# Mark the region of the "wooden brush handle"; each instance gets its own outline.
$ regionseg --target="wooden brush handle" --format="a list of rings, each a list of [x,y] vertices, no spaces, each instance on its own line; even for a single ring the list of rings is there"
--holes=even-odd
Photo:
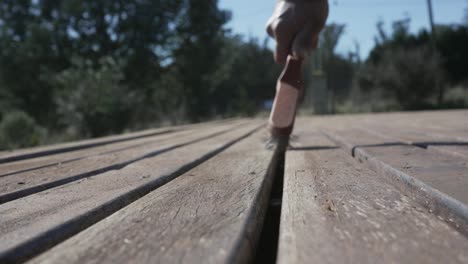
[[[303,60],[301,59],[297,59],[289,55],[287,59],[287,61],[282,73],[281,74],[278,81],[284,83],[286,83],[299,90],[301,90],[303,86],[302,73],[302,66]]]
[[[288,136],[291,134],[294,124],[299,96],[303,87],[302,74],[302,60],[295,59],[291,56],[288,56],[287,62],[283,71],[278,80],[276,94],[269,121],[269,127],[271,134],[275,137],[284,136]]]

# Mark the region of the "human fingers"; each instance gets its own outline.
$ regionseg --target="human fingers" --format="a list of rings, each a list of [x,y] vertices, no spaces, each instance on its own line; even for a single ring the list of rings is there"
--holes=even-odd
[[[294,38],[291,50],[294,57],[303,59],[310,55],[314,49],[316,49],[318,44],[318,40],[319,34],[321,30],[321,27],[311,26],[307,26],[299,32]]]
[[[271,24],[271,30],[274,37],[276,41],[275,58],[275,62],[283,64],[286,62],[287,57],[290,53],[291,47],[296,31],[293,24],[288,20],[283,19],[279,18]]]

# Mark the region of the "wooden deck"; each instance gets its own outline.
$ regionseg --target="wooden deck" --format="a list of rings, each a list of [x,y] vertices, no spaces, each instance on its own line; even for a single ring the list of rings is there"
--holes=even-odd
[[[0,153],[0,263],[170,263],[364,263],[468,263],[468,111],[427,112],[307,117],[298,118],[290,149],[285,153],[264,148],[266,140],[265,119],[234,119],[187,126],[151,130],[105,138],[31,149]]]

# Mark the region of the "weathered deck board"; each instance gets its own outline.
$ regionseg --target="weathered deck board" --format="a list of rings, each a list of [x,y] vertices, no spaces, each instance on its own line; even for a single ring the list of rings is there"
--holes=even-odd
[[[34,263],[120,263],[246,263],[254,253],[256,238],[259,232],[273,178],[271,164],[275,163],[276,153],[264,148],[264,137],[259,132],[224,151],[206,162],[182,175],[173,181],[150,193],[146,196],[32,261]]]
[[[396,126],[379,123],[375,123],[371,125],[361,126],[361,129],[392,141],[400,141],[410,145],[413,145],[425,148],[429,150],[439,151],[446,154],[450,154],[468,160],[468,141],[464,141],[441,134],[410,127],[408,126]]]
[[[259,130],[264,120],[231,120],[191,126],[171,128],[161,134],[149,135],[149,131],[117,136],[115,143],[107,139],[81,142],[9,153],[0,153],[0,157],[17,157],[0,164],[0,264],[31,259],[35,263],[89,262],[93,263],[162,262],[218,263],[247,262],[257,248],[275,248],[268,240],[277,238],[274,225],[280,221],[271,209],[277,212],[280,193],[276,191],[269,197],[274,172],[281,167],[277,152],[265,151]],[[278,263],[381,263],[468,263],[468,162],[466,154],[468,138],[468,110],[453,111],[371,114],[304,117],[297,120],[297,136],[292,141],[293,149],[286,152],[286,167],[280,230]],[[270,207],[266,220],[262,219],[267,203]],[[262,236],[258,246],[256,237],[261,230]],[[281,185],[281,176],[274,185]],[[12,193],[18,195],[5,200]],[[260,228],[264,220],[266,229]],[[277,252],[270,250],[273,257]]]
[[[146,131],[137,132],[114,136],[85,140],[74,142],[58,144],[42,147],[37,147],[18,150],[1,152],[0,163],[4,163],[40,157],[50,155],[57,154],[89,148],[131,140],[147,137],[154,136],[177,131],[184,128],[170,127],[172,128],[167,128],[153,129]]]
[[[18,262],[39,253],[90,226],[153,190],[170,181],[181,174],[197,165],[250,134],[260,126],[259,122],[252,123],[219,135],[210,137],[196,143],[135,162],[123,168],[106,172],[95,176],[84,179],[0,205],[0,232],[2,236],[0,243],[0,263]],[[174,143],[168,143],[171,147]]]
[[[189,128],[199,127],[221,123],[234,121],[236,119],[226,119],[224,120],[220,120],[202,123],[186,125],[175,126],[163,128],[151,129],[118,135],[104,137],[73,142],[50,145],[11,151],[4,151],[0,152],[0,164],[15,161],[29,159],[44,156],[68,152],[83,149],[90,148],[132,140],[159,135],[182,130]]]
[[[197,129],[178,132],[162,135],[141,145],[141,142],[137,142],[137,147],[133,148],[123,148],[119,150],[119,146],[113,151],[105,151],[100,155],[90,155],[89,157],[78,159],[74,159],[70,157],[71,161],[66,163],[60,163],[52,166],[48,166],[34,170],[30,170],[2,177],[0,177],[0,203],[6,202],[41,191],[94,175],[113,169],[118,169],[129,164],[145,157],[157,155],[163,152],[195,142],[203,138],[226,132],[230,130],[245,124],[245,122],[235,122],[233,123],[214,125]],[[41,162],[45,162],[41,158]]]
[[[171,133],[164,133],[153,136],[145,136],[145,137],[97,146],[60,153],[47,155],[39,157],[0,164],[0,177],[3,177],[23,172],[35,170],[60,164],[64,164],[88,157],[107,154],[133,148],[136,148],[148,144],[153,143],[158,140],[173,137],[180,135],[187,134],[188,131],[194,131],[202,129],[203,125],[195,125],[191,126],[185,126],[184,129],[176,129]],[[239,120],[238,121],[226,122],[224,124],[230,124],[240,123],[243,121]],[[208,128],[212,127],[214,128],[221,125],[210,124]]]
[[[468,196],[466,189],[468,185],[468,179],[467,175],[468,165],[464,159],[458,159],[451,155],[444,155],[399,142],[389,142],[359,130],[350,129],[345,132],[336,132],[327,131],[326,133],[331,139],[347,149],[357,158],[382,175],[386,175],[407,194],[417,194],[418,200],[436,213],[442,215],[464,234],[468,234],[468,208],[467,204]]]
[[[280,233],[278,263],[466,263],[468,259],[468,239],[453,229],[446,223],[410,199],[391,184],[383,175],[379,175],[358,162],[341,149],[333,148],[334,144],[319,133],[314,133],[314,128],[299,121],[298,127],[300,131],[295,144],[297,150],[287,151]]]
[[[396,128],[407,128],[416,129],[422,133],[438,135],[453,138],[460,141],[468,141],[468,110],[461,110],[459,111],[441,111],[419,112],[385,113],[362,114],[327,116],[320,116],[309,118],[310,122],[323,128],[328,127],[336,128],[339,127],[344,128],[351,127],[365,127],[371,124],[386,125],[390,125]]]
[[[307,119],[314,126],[319,127],[325,130],[329,129],[334,130],[344,130],[352,128],[364,130],[371,133],[377,133],[382,137],[386,137],[393,142],[400,141],[406,144],[412,144],[432,150],[468,159],[468,120],[468,111],[464,110],[462,111],[419,112],[399,113],[371,114],[349,115],[344,115],[325,117],[318,117]]]
[[[381,123],[394,123],[395,126],[402,127],[407,126],[419,129],[421,131],[432,133],[438,133],[452,137],[459,137],[459,140],[468,140],[468,111],[464,110],[458,110],[454,111],[439,111],[417,112],[411,112],[391,114],[381,114],[385,119],[380,119]],[[378,120],[377,116],[371,117]]]
[[[468,142],[468,115],[468,111],[463,111],[414,112],[377,114],[365,115],[363,119],[358,116],[351,116],[348,120],[353,122],[355,126],[360,126],[365,127],[369,125],[379,126],[379,125],[392,127],[394,129],[410,129],[424,135],[430,136],[441,139],[443,138],[457,141]]]
[[[430,186],[447,194],[464,203],[468,203],[468,178],[466,174],[468,170],[468,165],[465,159],[459,159],[450,155],[443,155],[439,153],[434,153],[421,148],[396,142],[387,141],[383,138],[365,132],[361,130],[350,129],[345,131],[326,131],[325,133],[335,140],[347,146],[352,151],[354,156],[359,151],[364,151],[367,157],[376,159],[401,172],[417,179]]]

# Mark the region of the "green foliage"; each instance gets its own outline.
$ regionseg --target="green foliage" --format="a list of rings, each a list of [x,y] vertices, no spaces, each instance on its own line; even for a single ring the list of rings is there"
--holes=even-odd
[[[217,0],[134,0],[124,1],[60,0],[22,1],[6,0],[0,3],[0,117],[12,109],[22,109],[50,131],[54,138],[73,138],[92,137],[121,132],[125,129],[144,128],[168,122],[174,124],[240,114],[252,114],[259,109],[264,100],[273,98],[274,84],[279,69],[273,64],[271,51],[254,41],[245,42],[241,38],[230,36],[224,26],[230,18],[230,12],[219,9]]]
[[[382,90],[384,97],[396,99],[403,109],[410,110],[424,109],[430,107],[435,101],[435,96],[438,90],[437,84],[442,78],[442,73],[439,58],[429,47],[422,47],[417,49],[404,49],[400,48],[396,49],[388,50],[381,55],[381,62],[376,64],[368,64],[365,72],[360,80],[362,88],[366,90],[378,89]]]
[[[324,60],[329,60],[332,56],[336,56],[335,51],[336,47],[338,44],[339,40],[341,37],[345,32],[345,26],[346,25],[333,23],[326,26],[321,34],[320,43],[319,42],[320,47],[323,51]]]
[[[165,123],[175,124],[238,115],[253,115],[262,108],[264,102],[273,98],[275,83],[282,67],[273,62],[271,51],[265,43],[261,44],[256,40],[231,35],[226,27],[231,13],[219,8],[217,0],[132,0],[124,1],[66,0],[1,0],[0,5],[0,119],[9,122],[12,111],[21,109],[23,117],[14,117],[33,128],[28,135],[39,135],[40,127],[46,127],[50,138],[73,139],[121,132],[127,129],[145,128]],[[363,64],[354,57],[336,54],[335,49],[345,29],[344,25],[332,24],[327,27],[319,44],[320,48],[306,72],[315,74],[323,87],[318,97],[322,105],[331,105],[331,112],[353,110],[349,98],[358,98],[363,106],[358,109],[384,110],[393,109],[417,109],[431,107],[436,93],[434,82],[443,75],[448,86],[467,82],[468,56],[464,47],[468,46],[467,27],[438,26],[436,52],[430,49],[431,36],[426,30],[414,35],[409,32],[409,19],[394,24],[393,33],[387,34],[380,23],[376,45],[367,61]],[[465,103],[455,98],[465,93],[450,90],[447,96],[447,107]],[[36,139],[10,147],[30,145],[39,142],[41,137],[31,136]],[[3,131],[4,138],[14,135]],[[16,142],[5,138],[4,142]],[[3,128],[9,131],[17,129]]]
[[[377,24],[376,44],[364,64],[351,53],[347,58],[334,52],[334,48],[344,28],[337,25],[331,25],[324,30],[325,35],[320,44],[320,48],[313,64],[323,67],[314,66],[317,73],[323,71],[327,79],[327,91],[313,91],[331,101],[331,109],[327,112],[333,112],[336,103],[336,113],[356,112],[408,110],[443,108],[466,107],[466,96],[468,76],[468,55],[466,47],[468,43],[468,27],[459,25],[437,25],[434,39],[430,32],[423,30],[415,34],[409,31],[410,19],[404,19],[393,23],[392,32],[385,32],[383,21]],[[458,88],[449,89],[454,86]]]
[[[272,60],[272,54],[267,48],[253,41],[246,42],[238,38],[230,36],[224,26],[230,18],[230,13],[219,8],[217,0],[131,0],[127,1],[57,0],[6,0],[0,3],[0,117],[13,109],[21,109],[41,125],[46,127],[54,138],[79,138],[120,132],[125,129],[143,128],[169,122],[174,124],[242,113],[253,114],[266,99],[272,98],[277,71]],[[250,63],[257,60],[258,64]]]
[[[211,101],[209,84],[211,76],[210,75],[218,67],[217,63],[222,49],[223,39],[225,32],[222,26],[229,20],[230,14],[218,9],[217,0],[186,0],[182,6],[178,24],[176,28],[177,35],[176,42],[178,46],[174,52],[174,58],[176,62],[173,66],[176,77],[180,82],[183,88],[183,95],[185,99],[187,113],[187,117],[192,121],[198,121],[210,115]]]
[[[434,47],[440,57],[442,69],[446,78],[446,81],[453,85],[455,85],[468,79],[468,51],[466,48],[468,45],[468,27],[459,25],[438,25],[436,28]],[[403,20],[394,22],[393,27],[393,33],[389,36],[383,29],[383,23],[378,23],[378,28],[379,34],[376,40],[376,45],[372,50],[367,61],[373,64],[379,64],[384,58],[385,54],[392,50],[398,50],[402,49],[411,50],[427,47],[432,45],[430,31],[422,30],[416,34],[409,33],[410,22],[409,18]]]
[[[430,43],[430,33],[424,30],[421,31],[417,34],[411,34],[409,30],[410,26],[410,19],[403,19],[403,20],[394,22],[392,27],[393,31],[389,35],[383,28],[383,22],[378,22],[377,25],[378,35],[375,39],[376,45],[371,51],[367,60],[368,63],[378,64],[383,60],[385,55],[389,50],[400,49],[412,49],[424,46],[428,46]]]
[[[254,38],[245,43],[239,36],[224,39],[223,49],[219,58],[216,64],[219,66],[210,77],[209,85],[211,92],[213,111],[218,114],[226,113],[228,115],[241,114],[252,115],[260,110],[265,100],[274,98],[274,88],[281,69],[280,65],[275,65],[271,51],[267,48],[266,43],[260,46]]]
[[[436,38],[433,43],[431,34],[424,30],[412,35],[409,31],[410,20],[406,19],[393,23],[393,32],[389,35],[382,28],[382,23],[378,24],[380,34],[376,39],[376,44],[360,74],[358,83],[363,92],[378,94],[382,96],[379,100],[395,101],[397,104],[392,109],[412,110],[444,107],[443,100],[444,94],[439,92],[441,88],[465,82],[468,78],[468,54],[465,48],[468,44],[468,32],[466,27],[460,26],[437,26]],[[381,90],[381,92],[375,93],[376,90]]]
[[[0,81],[14,100],[13,107],[24,110],[43,125],[57,130],[58,117],[54,102],[55,87],[49,79],[55,75],[73,66],[70,58],[81,58],[97,65],[102,57],[113,57],[123,61],[124,82],[133,90],[143,90],[148,88],[148,84],[159,78],[163,60],[171,54],[175,34],[173,28],[183,0],[152,0],[110,1],[44,0],[38,1],[26,0],[22,1],[6,0],[0,2]],[[146,95],[151,95],[151,91],[145,90]]]
[[[24,112],[20,111],[6,113],[0,123],[0,149],[11,149],[18,148],[35,146],[39,144],[43,138],[45,134],[45,130],[39,126],[37,124],[31,117]]]
[[[456,85],[467,80],[468,80],[468,25],[466,26],[437,26],[437,37],[436,46],[442,58],[443,67],[448,80],[452,85]]]
[[[55,97],[56,101],[60,124],[81,135],[86,135],[94,137],[112,133],[120,132],[127,126],[131,116],[132,107],[135,103],[135,95],[122,83],[124,76],[121,69],[121,65],[111,58],[107,57],[100,60],[98,66],[93,66],[91,61],[79,59],[74,60],[71,68],[64,70],[53,78],[57,93]]]
[[[313,101],[313,108],[316,113],[335,113],[337,104],[347,98],[351,90],[354,71],[354,63],[351,58],[347,58],[335,52],[336,47],[345,31],[345,25],[332,23],[326,26],[322,33],[317,51],[306,66],[306,85],[309,95],[306,95],[309,101]],[[325,79],[326,87],[321,87],[313,77],[312,75],[321,76]]]
[[[468,106],[468,87],[458,86],[448,90],[446,96],[445,104],[447,108],[467,108]]]

